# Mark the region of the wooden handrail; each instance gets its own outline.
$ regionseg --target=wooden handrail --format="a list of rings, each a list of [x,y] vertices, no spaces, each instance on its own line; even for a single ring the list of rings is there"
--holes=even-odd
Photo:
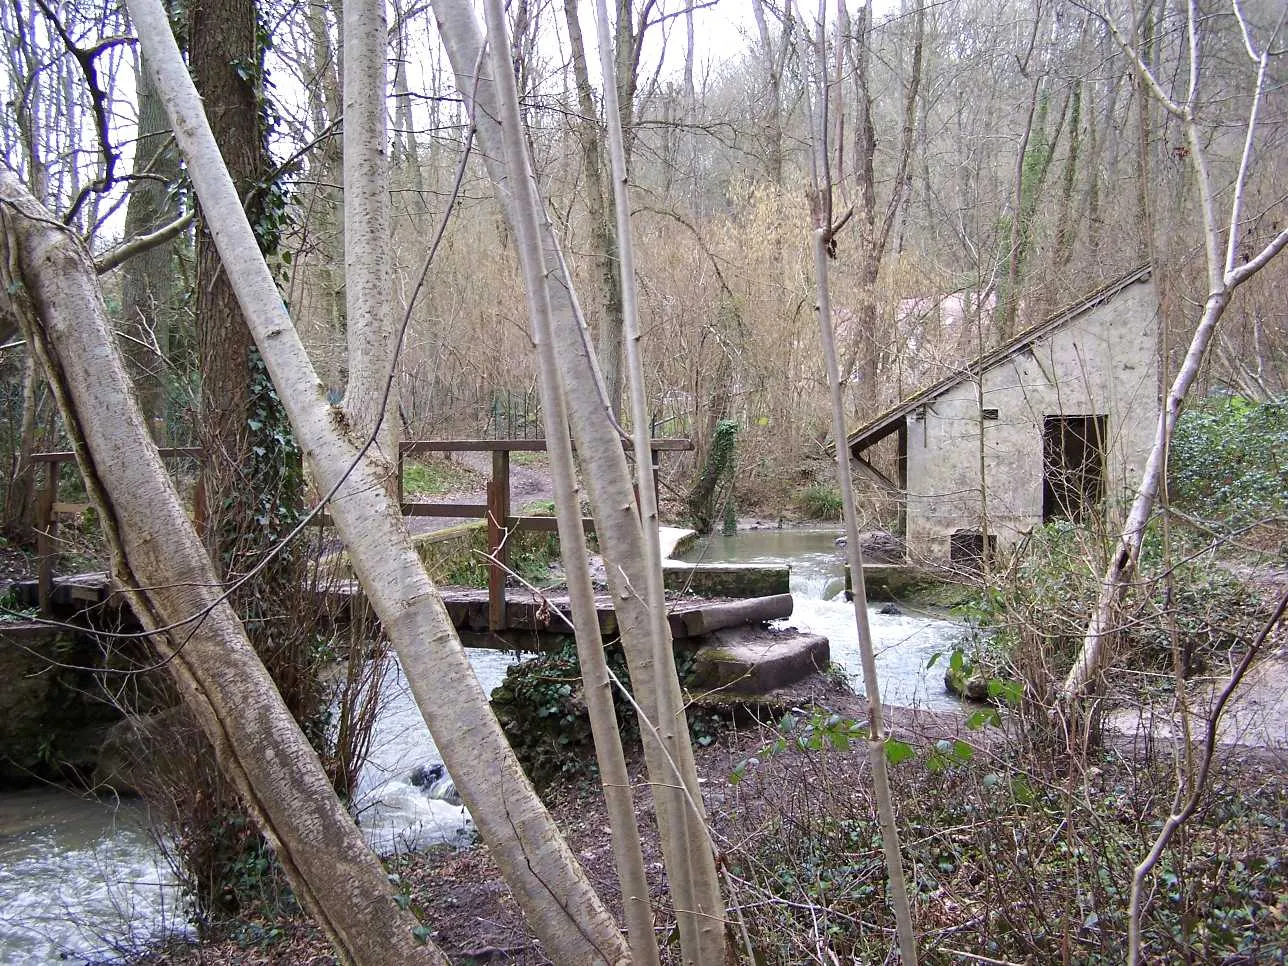
[[[539,452],[547,450],[545,439],[452,439],[448,440],[406,440],[399,443],[397,497],[404,516],[480,518],[486,520],[488,535],[489,628],[496,631],[505,629],[505,581],[508,570],[507,533],[513,530],[554,531],[555,519],[512,515],[510,503],[510,452]],[[493,469],[487,481],[487,504],[408,503],[403,500],[403,461],[407,455],[434,452],[491,452]],[[32,454],[31,461],[48,464],[45,485],[37,492],[37,552],[39,560],[38,598],[41,611],[47,613],[52,585],[52,546],[57,528],[58,511],[71,505],[57,503],[57,489],[61,463],[76,460],[73,450]],[[692,440],[679,438],[658,438],[650,440],[651,464],[657,469],[659,452],[691,451],[694,447]],[[161,458],[202,458],[203,450],[198,447],[168,447],[157,450]],[[593,521],[586,517],[582,522],[588,534],[593,532]],[[622,440],[625,451],[633,449],[632,440]],[[325,514],[318,514],[317,523],[328,522]]]

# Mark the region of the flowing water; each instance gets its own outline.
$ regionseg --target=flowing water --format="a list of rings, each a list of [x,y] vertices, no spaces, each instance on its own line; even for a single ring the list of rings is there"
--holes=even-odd
[[[840,531],[786,529],[744,530],[729,536],[711,535],[681,555],[680,559],[688,561],[789,564],[790,587],[794,600],[793,616],[781,624],[817,633],[829,638],[832,659],[849,673],[856,691],[862,692],[862,672],[853,604],[844,599],[844,552],[834,545]],[[945,691],[943,681],[944,660],[926,667],[937,652],[946,656],[959,644],[964,632],[962,626],[951,621],[902,613],[882,613],[883,604],[868,607],[883,704],[946,710],[960,708],[959,700]]]
[[[136,949],[157,933],[186,927],[180,894],[146,827],[146,813],[138,803],[106,804],[54,789],[0,795],[0,963],[51,963],[109,959],[118,951]],[[435,843],[469,841],[473,828],[448,779],[432,767],[442,761],[413,701],[400,669],[394,664],[384,684],[385,696],[369,761],[359,779],[355,802],[359,823],[368,841],[381,853],[421,848]],[[828,636],[833,660],[850,673],[861,691],[861,677],[853,608],[842,596],[843,560],[834,543],[836,531],[764,530],[711,538],[685,554],[685,559],[790,564],[794,614],[785,624]],[[944,709],[957,707],[957,701],[943,691],[942,670],[925,668],[933,653],[951,651],[962,634],[960,626],[948,621],[881,612],[869,609],[885,703]],[[484,688],[491,692],[515,658],[507,652],[472,650],[469,657]]]
[[[53,788],[0,794],[0,964],[30,964],[102,961],[142,947],[151,936],[187,929],[180,891],[147,828],[146,810],[136,802],[107,803]],[[424,782],[425,772],[442,761],[395,662],[384,682],[384,699],[373,737],[373,750],[356,787],[355,806],[365,838],[382,854],[445,842],[464,842],[472,839],[472,826],[447,777]],[[473,650],[468,653],[482,685],[489,692],[499,684],[515,655],[501,651]],[[421,771],[422,787],[412,781],[418,767]]]

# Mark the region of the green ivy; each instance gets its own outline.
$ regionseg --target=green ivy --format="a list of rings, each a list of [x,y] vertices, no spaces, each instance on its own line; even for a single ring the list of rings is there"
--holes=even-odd
[[[1237,395],[1213,395],[1186,409],[1179,418],[1169,453],[1169,478],[1174,504],[1211,522],[1237,527],[1285,513],[1288,502],[1288,396],[1258,403]]]

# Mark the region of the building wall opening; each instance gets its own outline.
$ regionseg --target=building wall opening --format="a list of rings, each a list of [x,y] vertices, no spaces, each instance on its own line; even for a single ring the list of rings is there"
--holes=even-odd
[[[1105,442],[1107,417],[1103,415],[1047,416],[1044,422],[1043,447],[1044,454],[1043,523],[1060,519],[1083,523],[1095,514],[1105,495]]]
[[[964,570],[982,571],[985,557],[985,546],[991,559],[996,556],[997,537],[992,534],[984,535],[977,531],[959,530],[950,535],[950,563]]]

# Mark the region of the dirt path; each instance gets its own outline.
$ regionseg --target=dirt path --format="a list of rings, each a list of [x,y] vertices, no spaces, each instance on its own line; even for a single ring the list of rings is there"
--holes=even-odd
[[[512,512],[534,502],[554,500],[554,488],[546,460],[543,453],[539,460],[529,463],[516,463],[512,457],[510,471],[510,499]],[[462,487],[426,502],[468,504],[486,504],[487,494],[486,487],[492,471],[491,454],[484,452],[457,452],[449,455],[451,462],[465,469],[475,481],[474,485]],[[405,519],[412,535],[432,532],[465,523],[477,521],[478,517],[409,517]]]

